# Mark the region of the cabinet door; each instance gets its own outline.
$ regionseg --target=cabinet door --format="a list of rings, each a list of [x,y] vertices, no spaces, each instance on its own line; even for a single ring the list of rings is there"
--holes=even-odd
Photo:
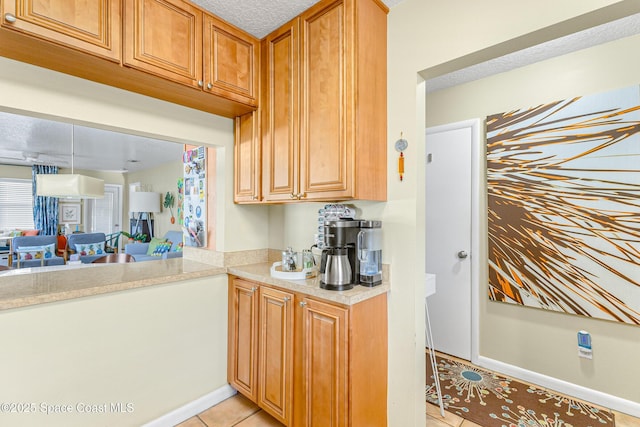
[[[261,286],[260,292],[259,323],[260,327],[259,350],[259,386],[258,405],[286,425],[290,424],[293,396],[292,382],[293,362],[293,294]]]
[[[297,19],[285,25],[268,36],[263,43],[264,72],[262,106],[264,116],[262,124],[263,162],[264,189],[263,193],[267,201],[283,201],[295,199],[298,193],[299,155],[299,77],[298,38],[299,20]]]
[[[297,361],[296,373],[301,373],[301,380],[296,382],[295,416],[294,425],[304,427],[331,427],[348,426],[348,339],[347,332],[349,328],[347,309],[318,301],[305,298],[300,301],[297,319],[300,323],[299,343],[301,360]]]
[[[238,391],[256,403],[257,396],[257,367],[258,345],[257,336],[258,332],[257,321],[258,309],[257,292],[258,288],[257,284],[237,278],[230,278],[229,289],[229,325],[228,348],[228,381]]]
[[[198,87],[202,85],[202,12],[190,3],[178,0],[128,0],[123,2],[125,16],[124,65],[140,69],[189,86]]]
[[[235,118],[234,169],[234,202],[239,203],[253,203],[261,201],[261,147],[259,133],[259,113],[256,111]]]
[[[120,24],[121,23],[120,0],[5,0],[2,7],[3,27],[19,30],[53,42],[114,60],[119,62],[121,54]],[[7,19],[7,14],[15,17],[15,22],[10,22],[11,18]]]
[[[251,105],[257,106],[259,53],[259,41],[255,38],[244,32],[210,15],[204,14],[204,89],[221,96]]]
[[[352,80],[348,72],[348,60],[352,53],[353,45],[347,40],[349,21],[344,1],[322,1],[301,16],[301,76],[302,80],[301,99],[301,130],[300,179],[301,191],[309,199],[347,198],[352,196],[353,135],[350,135],[348,101],[346,96],[353,96],[355,88],[350,86]]]

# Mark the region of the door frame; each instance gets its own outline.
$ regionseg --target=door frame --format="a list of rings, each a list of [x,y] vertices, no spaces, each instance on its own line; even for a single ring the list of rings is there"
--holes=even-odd
[[[484,199],[484,182],[482,173],[485,169],[483,162],[485,158],[482,143],[483,128],[481,128],[481,119],[477,118],[468,120],[430,127],[425,129],[425,148],[427,145],[426,138],[431,134],[455,130],[470,128],[471,132],[471,238],[470,246],[471,250],[470,258],[471,268],[471,362],[478,365],[479,353],[480,318],[479,314],[480,302],[480,260],[485,258],[485,253],[481,249],[480,226],[481,218],[485,218],[486,209],[481,211]],[[425,153],[424,163],[426,168],[427,157]]]

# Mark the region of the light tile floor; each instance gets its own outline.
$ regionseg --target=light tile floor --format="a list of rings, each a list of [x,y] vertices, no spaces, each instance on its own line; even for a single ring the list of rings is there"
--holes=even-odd
[[[238,394],[176,426],[178,427],[284,427],[281,424],[240,394]],[[485,427],[470,421],[450,412],[446,411],[444,419],[440,414],[438,406],[427,403],[427,427]],[[640,419],[614,411],[615,415],[615,427],[640,427]]]
[[[236,395],[210,408],[178,425],[177,427],[283,427],[283,425],[270,416],[243,396],[237,393]]]

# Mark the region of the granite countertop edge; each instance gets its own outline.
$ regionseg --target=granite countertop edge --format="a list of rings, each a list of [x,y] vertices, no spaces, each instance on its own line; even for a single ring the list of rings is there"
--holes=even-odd
[[[228,273],[238,277],[262,283],[328,301],[345,305],[350,306],[390,291],[390,285],[388,281],[383,281],[382,284],[372,287],[368,287],[357,285],[351,289],[346,291],[336,291],[321,289],[318,276],[304,280],[287,280],[272,277],[270,273],[271,263],[260,263],[255,264],[243,265],[228,267]]]
[[[347,291],[331,291],[320,288],[318,277],[302,280],[286,280],[272,277],[270,273],[271,263],[256,259],[257,262],[250,264],[222,266],[211,260],[189,259],[174,259],[141,263],[121,264],[84,265],[72,269],[48,267],[33,269],[14,270],[11,274],[0,274],[0,311],[117,292],[224,274],[228,274],[331,302],[350,306],[390,291],[390,284],[388,278],[383,279],[383,284],[372,287],[357,286]],[[87,272],[96,280],[94,284],[88,283]],[[107,265],[113,270],[100,274]],[[151,266],[163,266],[152,270],[144,269]]]
[[[0,311],[91,296],[172,283],[187,280],[226,274],[226,267],[205,264],[189,260],[149,261],[153,263],[164,263],[164,268],[151,274],[132,270],[144,264],[151,265],[147,263],[117,264],[104,264],[97,266],[65,270],[52,268],[35,274],[21,272],[11,275],[0,275]],[[95,278],[103,268],[111,268],[109,276],[92,284],[87,281],[87,273],[91,272]],[[58,277],[64,273],[73,283],[66,283]]]

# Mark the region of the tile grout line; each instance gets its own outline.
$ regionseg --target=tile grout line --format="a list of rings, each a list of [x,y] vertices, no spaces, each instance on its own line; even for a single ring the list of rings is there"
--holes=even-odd
[[[236,426],[248,419],[261,412],[261,409],[258,407],[256,407],[256,411],[249,414],[244,418],[231,426],[232,427]]]

